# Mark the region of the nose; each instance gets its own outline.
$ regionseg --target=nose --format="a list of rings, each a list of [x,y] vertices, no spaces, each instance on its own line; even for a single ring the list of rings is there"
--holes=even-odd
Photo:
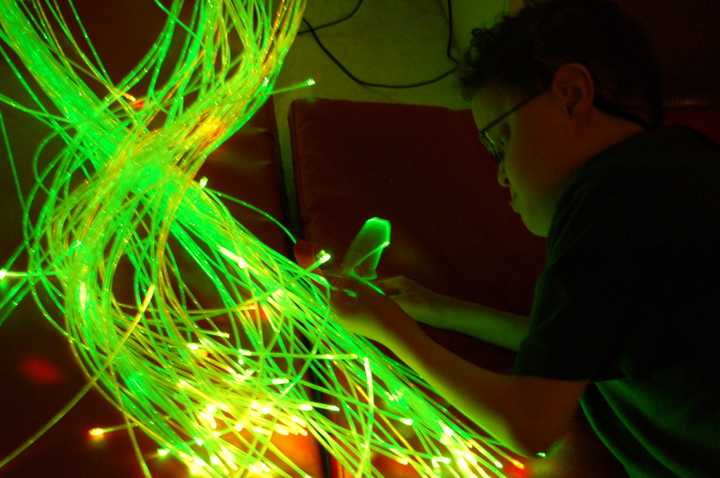
[[[499,184],[503,187],[509,188],[510,184],[506,174],[504,163],[504,161],[501,161],[498,168],[498,172],[497,179]]]

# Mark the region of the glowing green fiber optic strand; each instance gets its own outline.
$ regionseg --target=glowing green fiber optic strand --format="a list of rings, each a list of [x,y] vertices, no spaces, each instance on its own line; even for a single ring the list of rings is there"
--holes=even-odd
[[[41,165],[40,150],[34,159],[37,183],[23,198],[25,243],[0,271],[0,279],[12,283],[0,301],[0,324],[27,293],[31,293],[46,318],[66,336],[88,380],[124,414],[127,423],[115,428],[128,430],[145,476],[151,475],[134,437],[137,428],[158,442],[160,456],[172,455],[183,461],[195,475],[211,477],[269,476],[288,477],[308,476],[271,439],[277,435],[312,435],[354,476],[382,477],[370,458],[378,453],[411,466],[420,476],[501,477],[503,465],[522,466],[429,397],[425,383],[407,366],[387,358],[367,340],[349,334],[330,316],[328,282],[313,271],[330,258],[325,253],[307,271],[263,244],[230,214],[220,195],[194,179],[208,155],[242,127],[274,92],[272,88],[300,24],[305,0],[219,0],[194,2],[188,15],[180,0],[156,4],[168,18],[155,43],[132,71],[113,84],[71,1],[69,15],[53,0],[0,0],[0,52],[34,102],[30,107],[0,93],[0,101],[28,113],[49,126],[66,146],[47,165]],[[388,222],[373,218],[361,231],[342,264],[345,272],[369,283],[391,235]],[[19,272],[11,268],[23,252],[27,254],[28,270]],[[33,443],[34,436],[0,462],[0,467]],[[183,39],[172,66],[166,61],[178,37]],[[81,31],[82,41],[71,32]]]

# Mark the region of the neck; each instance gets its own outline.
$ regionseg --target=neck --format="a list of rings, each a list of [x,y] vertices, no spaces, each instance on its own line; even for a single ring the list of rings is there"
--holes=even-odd
[[[599,124],[586,130],[585,137],[578,141],[582,148],[569,157],[569,161],[565,164],[564,169],[567,175],[598,154],[612,146],[643,132],[644,128],[634,123],[620,119],[613,118],[606,116]],[[563,189],[562,185],[556,188],[555,195],[548,197],[549,203],[547,208],[548,216],[545,220],[545,229],[536,234],[547,238],[552,215]]]
[[[587,147],[583,155],[586,161],[612,146],[626,140],[643,132],[644,128],[637,124],[629,121],[609,117],[605,117],[599,126],[590,130],[589,131],[588,141],[585,143]]]

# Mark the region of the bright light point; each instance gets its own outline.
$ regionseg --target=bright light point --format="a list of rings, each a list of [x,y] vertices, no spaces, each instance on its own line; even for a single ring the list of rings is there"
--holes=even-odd
[[[212,464],[218,466],[222,464],[221,460],[218,457],[214,455],[212,456],[211,456],[210,460]]]
[[[204,444],[204,440],[201,438],[195,438],[194,441],[198,446],[202,446]]]
[[[272,413],[273,409],[271,406],[264,406],[260,408],[260,413],[265,415],[268,414]]]
[[[171,450],[164,448],[162,448],[157,450],[157,455],[160,457],[165,457],[169,455],[170,451]]]
[[[525,469],[525,465],[519,461],[514,459],[510,459],[511,462],[516,468],[521,469]]]
[[[199,184],[200,188],[204,188],[207,184],[208,183],[208,179],[207,177],[203,177],[199,180]]]
[[[239,349],[239,353],[242,355],[247,356],[252,356],[253,354],[253,352],[248,350],[243,349]]]
[[[535,455],[539,458],[546,458],[546,453],[544,452],[539,452]]]
[[[84,282],[81,282],[79,289],[79,295],[80,305],[82,309],[85,309],[87,300],[87,293],[86,286]]]
[[[217,429],[217,424],[214,415],[216,411],[216,407],[212,405],[209,405],[206,410],[198,414],[200,421],[207,427],[213,430]]]
[[[237,431],[242,431],[244,428],[244,424],[245,423],[239,422],[235,424],[234,429]]]
[[[442,464],[450,464],[451,462],[450,458],[440,456],[442,457],[433,457],[431,460],[433,467],[439,467],[441,463]]]
[[[208,465],[200,458],[199,457],[195,457],[191,463],[189,465],[191,475],[199,475],[205,472],[201,469]]]
[[[308,86],[312,86],[316,85],[316,81],[312,78],[308,78],[310,79],[306,80],[306,85]]]
[[[200,344],[194,343],[188,343],[186,347],[192,351],[198,351],[202,348]]]
[[[327,251],[321,250],[318,254],[317,259],[316,259],[319,264],[323,264],[328,262],[328,261],[332,259],[332,256]]]
[[[404,424],[408,426],[412,426],[414,422],[414,420],[410,418],[403,418],[399,420]]]
[[[236,262],[238,266],[242,269],[247,268],[247,262],[241,257],[237,255],[231,251],[219,245],[219,249],[221,253],[230,259]]]
[[[7,270],[3,269],[0,269],[0,280],[4,280],[7,276],[8,274]]]
[[[90,437],[96,439],[103,438],[105,434],[105,430],[101,428],[94,428],[90,429],[88,433],[89,433]]]
[[[270,472],[270,468],[264,463],[260,462],[256,463],[249,466],[249,470],[251,473],[258,474],[266,473]]]
[[[273,385],[281,385],[289,383],[289,379],[285,378],[276,378],[278,379],[273,379],[272,382]]]
[[[309,404],[301,404],[298,408],[303,411],[309,411],[313,409],[313,405]]]

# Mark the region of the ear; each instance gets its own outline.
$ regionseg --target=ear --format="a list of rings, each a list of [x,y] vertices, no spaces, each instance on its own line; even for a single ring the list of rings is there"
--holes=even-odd
[[[561,106],[570,119],[584,119],[592,109],[595,93],[595,87],[593,78],[588,69],[583,65],[579,63],[568,63],[559,67],[555,72],[550,89],[555,97],[559,100]]]

